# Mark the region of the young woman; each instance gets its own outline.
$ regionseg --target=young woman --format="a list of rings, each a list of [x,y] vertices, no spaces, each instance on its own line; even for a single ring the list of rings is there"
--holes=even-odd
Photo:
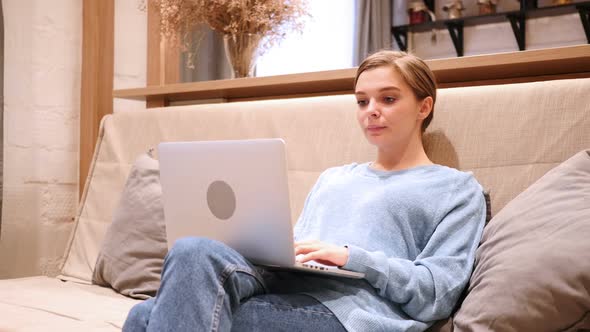
[[[364,273],[362,280],[316,276],[312,274],[273,272],[254,266],[238,253],[221,243],[202,238],[188,238],[177,241],[165,260],[160,288],[156,297],[139,304],[131,310],[123,331],[286,331],[423,331],[435,321],[449,315],[470,276],[486,213],[482,188],[470,174],[432,163],[424,151],[422,134],[432,119],[436,93],[435,78],[425,63],[417,57],[402,52],[382,51],[368,57],[359,67],[355,80],[358,122],[368,141],[377,148],[377,159],[372,162],[331,168],[322,173],[309,195],[295,229],[295,250],[300,262],[312,260]]]

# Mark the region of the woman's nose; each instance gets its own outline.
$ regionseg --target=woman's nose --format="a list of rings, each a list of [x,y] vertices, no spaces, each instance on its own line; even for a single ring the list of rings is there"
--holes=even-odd
[[[370,100],[367,109],[369,116],[374,117],[378,117],[379,115],[379,113],[378,106],[374,100]]]

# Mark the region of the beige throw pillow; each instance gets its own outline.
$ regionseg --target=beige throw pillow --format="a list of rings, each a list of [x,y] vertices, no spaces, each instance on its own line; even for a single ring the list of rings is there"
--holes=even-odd
[[[484,230],[481,246],[477,250],[475,270],[470,280],[469,292],[454,318],[454,330],[460,331],[575,331],[590,328],[590,150],[580,152],[550,171],[504,207],[491,221]]]
[[[140,299],[145,299],[154,295],[159,287],[161,270],[167,250],[163,206],[161,198],[162,192],[159,176],[159,163],[146,153],[140,156],[133,165],[129,175],[118,206],[114,213],[113,220],[106,233],[95,267],[92,282],[104,286],[109,286],[124,295]]]

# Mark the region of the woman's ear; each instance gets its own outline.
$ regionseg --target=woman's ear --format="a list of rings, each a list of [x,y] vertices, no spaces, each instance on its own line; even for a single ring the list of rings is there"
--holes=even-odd
[[[431,111],[432,111],[433,105],[433,99],[430,95],[421,101],[420,107],[418,115],[418,118],[422,120],[427,118]]]

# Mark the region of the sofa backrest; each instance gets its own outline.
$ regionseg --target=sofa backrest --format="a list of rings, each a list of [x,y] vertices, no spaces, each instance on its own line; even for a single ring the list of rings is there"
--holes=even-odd
[[[372,161],[376,154],[375,149],[366,142],[355,118],[356,103],[352,95],[333,96],[170,107],[143,111],[123,112],[105,117],[74,230],[66,254],[66,259],[62,271],[62,278],[89,283],[102,240],[110,222],[132,164],[139,155],[162,141],[208,140],[280,137],[286,141],[288,170],[292,217],[295,222],[308,192],[321,172],[329,167],[354,162]],[[467,171],[472,171],[484,188],[490,191],[493,213],[497,212],[510,200],[550,169],[582,149],[590,148],[590,78],[517,84],[444,89],[439,90],[432,124],[425,134],[425,146],[430,157],[436,162]]]

